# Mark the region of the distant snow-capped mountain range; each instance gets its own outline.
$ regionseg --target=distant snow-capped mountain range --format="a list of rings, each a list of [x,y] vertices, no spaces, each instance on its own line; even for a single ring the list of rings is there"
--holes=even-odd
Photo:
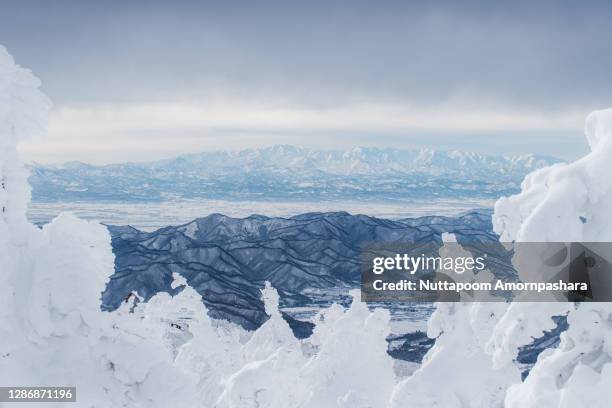
[[[30,181],[33,187],[33,199],[41,201],[76,200],[81,201],[99,200],[122,201],[155,201],[182,198],[254,199],[366,199],[455,198],[468,197],[491,198],[516,192],[524,176],[533,170],[558,162],[555,158],[530,154],[515,156],[497,156],[458,151],[444,151],[428,149],[406,150],[387,148],[356,148],[349,150],[321,150],[284,145],[237,151],[208,152],[179,156],[175,158],[145,163],[131,163],[96,166],[73,161],[62,165],[33,165]]]

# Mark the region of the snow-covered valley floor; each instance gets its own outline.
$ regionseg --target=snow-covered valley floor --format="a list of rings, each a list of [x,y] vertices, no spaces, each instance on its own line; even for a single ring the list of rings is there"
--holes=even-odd
[[[379,218],[398,219],[430,215],[442,215],[453,216],[468,210],[478,208],[492,208],[494,200],[463,200],[435,199],[428,201],[417,200],[411,201],[365,202],[355,201],[319,201],[315,202],[299,201],[236,201],[214,200],[189,200],[143,203],[99,202],[30,202],[28,212],[28,219],[34,224],[45,224],[63,212],[71,212],[82,219],[99,221],[106,224],[117,225],[130,225],[141,230],[148,231],[171,225],[179,225],[213,213],[220,213],[232,217],[244,217],[254,214],[259,214],[272,217],[287,217],[309,212],[345,211],[354,214],[363,214]]]

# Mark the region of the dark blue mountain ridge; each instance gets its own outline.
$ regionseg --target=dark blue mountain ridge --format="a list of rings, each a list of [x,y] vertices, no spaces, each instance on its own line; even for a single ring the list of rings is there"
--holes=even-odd
[[[303,214],[289,218],[273,218],[257,215],[239,219],[213,214],[183,225],[166,227],[152,232],[143,232],[131,227],[108,226],[111,233],[113,250],[116,256],[115,271],[102,298],[104,310],[114,310],[129,293],[136,292],[146,301],[157,292],[163,291],[173,294],[174,290],[170,287],[173,273],[179,273],[202,295],[211,317],[226,319],[239,324],[248,329],[256,329],[267,319],[260,298],[260,290],[268,280],[279,290],[283,307],[302,306],[315,300],[320,292],[346,293],[348,289],[358,287],[360,280],[360,247],[367,243],[441,242],[441,233],[446,232],[454,233],[460,242],[481,242],[489,244],[497,242],[497,237],[492,233],[490,217],[486,211],[473,211],[458,217],[429,217],[392,221],[361,215],[351,215],[345,212]],[[509,256],[500,244],[499,257],[511,268]]]
[[[280,293],[282,309],[300,306],[324,307],[333,301],[347,305],[350,301],[346,291],[359,286],[360,278],[359,258],[361,246],[365,243],[441,242],[441,233],[454,233],[459,243],[468,245],[477,252],[480,244],[485,245],[487,253],[499,262],[498,271],[512,275],[511,256],[498,241],[492,230],[491,210],[474,210],[455,217],[431,216],[399,220],[388,220],[342,212],[301,214],[290,218],[268,217],[257,215],[239,219],[217,214],[212,214],[183,225],[166,227],[152,232],[143,232],[129,226],[109,226],[115,258],[115,270],[102,296],[102,309],[115,310],[130,293],[135,292],[146,301],[160,291],[175,295],[181,288],[171,289],[172,273],[179,273],[201,294],[212,318],[229,320],[251,331],[267,320],[260,291],[269,280]],[[389,336],[389,354],[395,358],[418,362],[435,341],[420,332]],[[522,350],[519,359],[526,373],[541,350],[556,343],[563,327],[560,321],[560,327]],[[308,337],[314,328],[312,323],[298,320],[289,313],[282,312],[298,339]]]

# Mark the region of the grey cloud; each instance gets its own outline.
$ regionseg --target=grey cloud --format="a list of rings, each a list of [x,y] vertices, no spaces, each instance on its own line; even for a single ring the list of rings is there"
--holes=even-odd
[[[609,41],[612,36],[611,7],[603,3],[532,2],[528,3],[482,2],[415,3],[387,1],[366,4],[359,2],[150,2],[4,1],[0,7],[0,42],[4,43],[22,64],[33,68],[44,81],[45,88],[57,104],[203,98],[219,95],[249,98],[274,98],[302,104],[334,105],[347,100],[414,102],[434,105],[456,97],[464,103],[511,106],[538,110],[589,109],[612,104],[612,82],[608,78],[612,65]]]

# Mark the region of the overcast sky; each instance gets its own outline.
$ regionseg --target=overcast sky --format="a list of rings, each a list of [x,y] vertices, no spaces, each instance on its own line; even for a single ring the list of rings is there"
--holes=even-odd
[[[603,2],[432,2],[380,1],[376,2],[290,1],[269,2],[107,1],[4,1],[0,2],[0,41],[21,65],[31,68],[43,81],[43,89],[54,102],[48,141],[25,144],[22,149],[27,159],[45,162],[77,160],[99,163],[149,160],[187,152],[252,147],[283,143],[315,147],[346,148],[359,145],[376,146],[454,148],[497,154],[535,152],[572,159],[586,151],[582,122],[590,110],[612,106],[612,7]]]

